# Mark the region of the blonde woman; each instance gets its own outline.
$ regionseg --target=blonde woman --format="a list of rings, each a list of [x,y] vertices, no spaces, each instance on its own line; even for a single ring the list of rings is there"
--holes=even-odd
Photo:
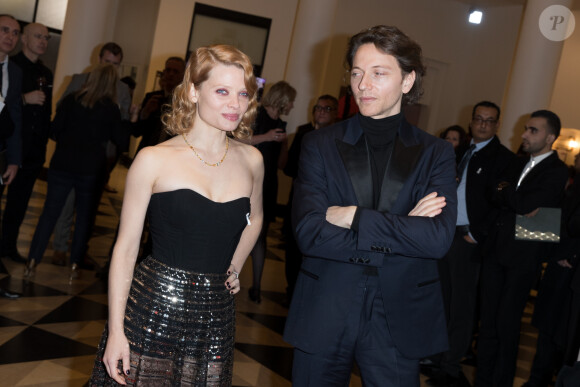
[[[127,137],[121,122],[121,115],[116,99],[117,70],[111,65],[104,65],[92,71],[82,89],[64,98],[57,110],[52,126],[52,138],[56,140],[56,148],[50,163],[47,179],[47,195],[41,215],[32,240],[25,272],[26,277],[33,276],[37,265],[40,263],[58,218],[72,188],[76,193],[75,207],[76,213],[75,228],[71,249],[71,279],[75,279],[79,274],[78,267],[84,256],[101,192],[105,182],[106,166],[106,145],[109,140],[122,147]]]
[[[190,56],[183,82],[174,91],[172,109],[164,118],[169,133],[176,136],[167,141],[140,151],[128,172],[118,240],[114,248],[109,279],[109,317],[98,353],[90,385],[187,385],[230,386],[232,377],[234,342],[234,294],[240,291],[239,273],[261,229],[263,164],[261,155],[255,148],[235,140],[247,138],[255,115],[257,86],[249,58],[233,46],[219,45],[199,48]],[[146,212],[153,241],[153,253],[134,269]]]

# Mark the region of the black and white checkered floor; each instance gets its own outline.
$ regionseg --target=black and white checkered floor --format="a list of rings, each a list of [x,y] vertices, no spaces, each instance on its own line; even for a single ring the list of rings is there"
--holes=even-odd
[[[35,278],[27,282],[23,278],[23,264],[3,259],[6,271],[0,271],[0,287],[22,293],[22,297],[16,300],[0,298],[0,386],[38,386],[46,387],[69,386],[84,386],[89,378],[96,350],[107,315],[106,285],[89,270],[83,271],[80,278],[69,285],[67,268],[51,265],[50,260],[53,251],[47,250],[44,260],[39,266]],[[247,263],[241,277],[243,290],[237,297],[237,318],[234,386],[290,386],[292,349],[281,337],[287,311],[285,304],[284,247],[280,239],[280,222],[275,222],[269,233],[269,250],[264,272],[262,302],[258,306],[249,300],[247,290],[251,284],[251,261]],[[99,265],[104,265],[115,233],[120,213],[126,168],[117,165],[113,173],[111,183],[120,190],[117,194],[105,193],[101,201],[96,227],[90,243],[89,254]],[[535,349],[536,331],[529,325],[532,305],[528,305],[524,318],[515,386],[520,386],[527,378]],[[38,180],[19,237],[19,252],[26,256],[44,200],[46,181]],[[473,380],[475,369],[465,364],[464,371],[469,381]],[[361,386],[360,379],[354,374],[350,386]],[[421,375],[421,385],[426,387],[425,377]]]

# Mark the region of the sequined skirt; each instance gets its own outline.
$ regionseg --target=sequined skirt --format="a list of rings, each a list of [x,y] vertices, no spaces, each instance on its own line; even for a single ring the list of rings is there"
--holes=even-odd
[[[231,386],[232,382],[235,322],[234,298],[225,287],[226,274],[202,274],[172,268],[150,257],[136,268],[127,303],[124,324],[125,334],[130,344],[130,375],[125,377],[128,385],[140,386]],[[108,376],[102,360],[108,335],[107,326],[105,326],[89,386],[104,386],[119,385]]]

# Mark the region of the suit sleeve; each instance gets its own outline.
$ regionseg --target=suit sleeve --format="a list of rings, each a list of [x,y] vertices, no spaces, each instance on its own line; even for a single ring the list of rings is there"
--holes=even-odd
[[[404,214],[383,213],[375,210],[360,208],[360,218],[358,232],[332,225],[325,220],[328,207],[336,204],[329,199],[329,178],[325,170],[324,155],[320,153],[321,145],[314,141],[312,136],[306,135],[302,144],[298,178],[296,182],[293,209],[293,217],[296,233],[296,239],[302,252],[307,256],[342,261],[350,263],[360,263],[381,267],[385,257],[392,254],[414,257],[436,258],[445,254],[452,239],[456,219],[455,164],[452,148],[446,149],[442,148],[427,182],[423,185],[419,199],[431,192],[435,191],[447,197],[447,205],[442,214],[432,218],[409,217]],[[328,140],[318,135],[315,140],[321,141]],[[341,203],[340,205],[356,205],[356,203]]]
[[[87,76],[83,76],[83,74],[73,74],[73,75],[65,91],[61,96],[58,102],[57,103],[57,109],[60,104],[61,104],[65,97],[79,90],[83,85],[86,80]]]
[[[130,115],[129,111],[132,103],[129,89],[127,85],[121,82],[120,81],[117,88],[118,92],[118,103],[120,108],[121,118],[124,121],[130,121]]]
[[[311,133],[304,137],[302,142],[298,176],[294,185],[293,209],[292,218],[296,236],[296,240],[302,253],[306,256],[340,261],[352,263],[355,259],[360,259],[369,265],[378,267],[382,266],[384,255],[376,252],[357,251],[357,233],[353,230],[342,228],[331,224],[326,221],[326,211],[332,205],[328,193],[328,175],[325,169],[324,156],[320,153],[321,146],[317,143],[321,140],[321,136],[313,137]]]
[[[415,197],[410,207],[414,207],[419,200],[430,193],[434,192],[446,198],[446,205],[443,209],[442,213],[432,218],[380,212],[372,209],[361,208],[358,226],[357,249],[363,251],[381,251],[392,254],[410,257],[425,258],[441,258],[446,254],[453,239],[457,217],[457,207],[455,171],[455,157],[451,147],[442,147],[433,151],[433,159],[426,165],[430,170],[416,188]]]
[[[11,136],[6,139],[7,161],[9,165],[20,165],[22,161],[22,110],[22,74],[17,65],[9,66],[9,87],[8,94],[10,99],[7,98],[6,103],[6,108],[8,108],[14,125],[14,130]]]

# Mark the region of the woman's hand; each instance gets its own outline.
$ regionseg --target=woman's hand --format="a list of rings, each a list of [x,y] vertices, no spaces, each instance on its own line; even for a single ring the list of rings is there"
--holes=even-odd
[[[125,376],[130,374],[130,349],[129,344],[124,334],[116,335],[112,335],[110,334],[107,341],[105,352],[103,358],[103,362],[108,373],[118,384],[126,385]],[[119,372],[118,365],[118,360],[122,360],[123,370]]]
[[[235,294],[239,292],[240,290],[239,272],[237,272],[233,264],[231,264],[228,269],[227,273],[228,277],[225,284],[226,288],[230,291],[230,294]]]
[[[286,133],[283,129],[277,128],[268,131],[266,134],[268,141],[283,142],[287,137]]]
[[[441,196],[437,196],[437,192],[432,192],[420,200],[414,208],[409,212],[408,216],[414,216],[433,217],[440,214],[442,210],[446,205],[445,197]]]

